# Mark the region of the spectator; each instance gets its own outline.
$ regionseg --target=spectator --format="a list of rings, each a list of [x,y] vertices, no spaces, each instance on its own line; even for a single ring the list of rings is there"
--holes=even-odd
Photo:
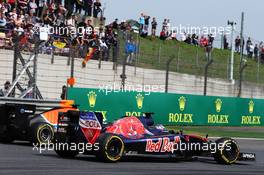
[[[252,42],[250,42],[246,45],[248,45],[248,56],[249,58],[253,58],[254,46]]]
[[[27,11],[29,0],[18,0],[18,5],[21,11],[23,11],[23,13],[26,13]]]
[[[213,46],[214,38],[215,37],[211,34],[209,34],[208,37],[208,44],[212,46]]]
[[[152,36],[156,36],[157,24],[156,18],[154,17],[151,23],[152,28],[151,29],[151,34]]]
[[[96,0],[96,2],[94,2],[93,15],[96,19],[97,18],[99,13],[102,12],[101,7],[102,6],[100,0]]]
[[[181,32],[180,38],[181,39],[179,40],[184,42],[185,41],[187,37],[185,32]]]
[[[167,19],[164,19],[163,23],[162,24],[162,31],[163,29],[166,33],[167,22]]]
[[[55,26],[62,26],[66,23],[63,22],[65,21],[64,16],[63,14],[59,12],[57,15],[56,19],[55,20],[55,24],[54,22]]]
[[[9,18],[11,22],[12,22],[17,19],[17,14],[18,16],[17,10],[15,8],[10,12],[9,13]]]
[[[125,50],[126,48],[127,62],[128,63],[132,64],[134,60],[134,55],[136,52],[136,44],[132,41],[128,40],[126,43]]]
[[[12,11],[15,7],[16,5],[16,0],[7,0],[7,1],[10,6]]]
[[[37,13],[38,6],[37,5],[35,0],[31,0],[29,4],[30,11],[35,14],[36,13]]]
[[[84,4],[83,5],[83,0],[76,0],[75,3],[75,12],[80,14],[82,11]]]
[[[112,24],[112,28],[116,30],[120,29],[119,28],[118,19],[116,18],[114,22]]]
[[[72,14],[74,10],[74,8],[75,0],[66,0],[65,3],[65,7],[68,11],[68,15],[72,15]]]
[[[171,39],[173,40],[177,40],[177,34],[175,30],[174,29],[171,33]]]
[[[42,15],[44,7],[48,6],[47,5],[47,4],[46,0],[39,0],[38,11],[37,15],[40,19],[41,18],[43,14]]]
[[[5,28],[7,23],[5,15],[2,13],[0,13],[0,32],[5,32]]]
[[[264,48],[264,43],[262,41],[260,42],[258,48],[259,46],[259,49],[260,51],[263,46]]]
[[[149,23],[150,17],[151,16],[146,16],[144,17],[145,21],[144,23],[145,23],[144,27],[148,34],[149,25],[150,21]]]
[[[99,39],[100,46],[100,50],[102,53],[102,60],[105,61],[109,61],[109,57],[110,53],[109,51],[110,49],[109,45],[110,47],[109,43],[107,44],[105,40],[101,39]]]
[[[259,49],[257,44],[255,44],[254,51],[254,57],[257,61],[259,54]]]
[[[191,35],[188,35],[184,42],[188,44],[191,44],[192,42]]]
[[[35,25],[37,22],[37,18],[36,14],[35,14],[31,11],[30,10],[29,15],[26,15],[25,18],[26,23],[31,25]]]
[[[227,41],[227,36],[225,34],[223,39],[224,49],[228,49],[229,43]]]
[[[11,85],[10,81],[6,81],[4,85],[4,89],[1,89],[0,94],[0,96],[4,96],[8,91],[10,89]],[[8,95],[11,96],[13,95]]]
[[[170,27],[170,21],[171,20],[167,19],[167,23],[165,27],[166,32],[167,36],[169,35]]]
[[[4,95],[4,93],[2,89],[0,89],[0,97],[3,97]]]
[[[24,30],[21,26],[21,24],[17,24],[15,28],[14,27],[14,32],[15,32],[19,35],[17,36],[22,36],[24,34]]]
[[[250,53],[249,54],[250,51],[250,46],[252,42],[250,37],[249,37],[246,43],[246,49],[248,56]]]
[[[208,39],[206,37],[202,36],[201,35],[200,42],[200,46],[203,47],[207,47],[209,43]]]
[[[145,22],[145,18],[143,13],[141,13],[141,15],[139,19],[140,28],[139,32],[140,30],[140,34],[141,34],[144,28]]]
[[[261,64],[262,63],[264,63],[264,47],[262,47],[260,53]]]
[[[235,40],[235,50],[238,54],[240,51],[240,47],[241,41],[239,36],[237,36],[237,38]]]
[[[62,91],[61,96],[60,96],[62,100],[66,100],[67,96],[67,86],[63,85],[65,86],[62,86]]]
[[[71,17],[67,19],[66,24],[68,27],[76,27],[77,21],[77,19],[76,15],[73,14],[70,16]]]
[[[93,0],[84,0],[84,5],[85,15],[90,16],[92,16],[92,10]]]
[[[140,36],[143,37],[147,37],[148,35],[148,29],[147,25],[144,25],[143,30],[141,32]]]
[[[198,38],[199,37],[195,35],[197,34],[193,34],[192,37],[192,44],[195,45],[199,45]]]
[[[48,12],[47,12],[43,14],[43,21],[44,25],[52,25],[53,19],[53,17],[51,15],[50,16]]]
[[[167,36],[166,38],[166,34],[164,30],[163,29],[160,33],[160,39],[162,40],[166,40]]]
[[[259,56],[260,56],[262,51],[264,47],[264,46],[263,42],[260,42],[258,46],[259,52]]]

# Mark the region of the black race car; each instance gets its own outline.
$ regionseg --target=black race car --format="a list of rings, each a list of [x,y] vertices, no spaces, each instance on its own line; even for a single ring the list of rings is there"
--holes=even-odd
[[[103,124],[103,118],[101,113],[91,112],[69,111],[68,112],[59,114],[59,121],[57,130],[55,133],[55,150],[58,155],[62,157],[74,157],[81,153],[89,155],[93,154],[100,160],[106,162],[116,162],[127,156],[155,156],[159,157],[163,156],[176,159],[191,160],[195,157],[199,156],[206,157],[213,157],[218,163],[225,164],[232,164],[239,160],[255,160],[255,153],[241,153],[238,145],[235,140],[228,138],[221,138],[215,141],[209,141],[209,139],[194,135],[183,134],[183,132],[168,131],[163,125],[154,125],[154,121],[152,117],[153,113],[145,113],[145,115],[140,117],[123,117],[113,123],[106,125]]]

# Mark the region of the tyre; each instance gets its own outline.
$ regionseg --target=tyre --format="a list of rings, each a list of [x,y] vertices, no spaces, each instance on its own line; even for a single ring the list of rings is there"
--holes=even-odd
[[[122,158],[124,150],[124,143],[122,139],[118,136],[113,134],[107,133],[100,135],[96,143],[99,143],[99,150],[95,152],[96,154],[97,159],[104,162],[116,162],[120,160]]]
[[[235,140],[234,140],[230,138],[221,138],[217,140],[216,139],[217,150],[215,154],[214,155],[214,159],[215,159],[217,163],[224,164],[231,164],[235,163],[239,156],[239,147]]]
[[[52,142],[54,138],[54,130],[52,126],[50,124],[46,123],[39,123],[34,126],[33,125],[32,132],[32,142],[39,145],[42,144],[47,144]]]

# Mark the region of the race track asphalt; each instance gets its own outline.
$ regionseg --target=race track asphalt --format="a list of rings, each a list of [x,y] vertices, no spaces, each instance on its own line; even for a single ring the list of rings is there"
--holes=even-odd
[[[161,159],[156,160],[144,159],[131,159],[116,163],[105,163],[97,162],[93,156],[79,156],[74,159],[62,159],[58,157],[54,151],[47,151],[41,154],[28,144],[21,142],[17,142],[13,144],[0,144],[0,174],[11,175],[15,174],[26,175],[38,175],[45,174],[68,175],[85,174],[102,175],[106,174],[123,175],[132,174],[130,175],[141,174],[147,175],[162,174],[166,175],[173,174],[188,174],[197,175],[201,174],[205,175],[209,174],[218,175],[229,174],[227,175],[237,174],[241,175],[248,174],[253,175],[255,174],[260,175],[264,175],[264,141],[238,140],[241,150],[245,152],[254,152],[257,156],[257,160],[254,162],[239,162],[233,165],[221,165],[217,164],[212,160],[208,158],[200,158],[197,160],[191,162],[175,161],[169,161]]]

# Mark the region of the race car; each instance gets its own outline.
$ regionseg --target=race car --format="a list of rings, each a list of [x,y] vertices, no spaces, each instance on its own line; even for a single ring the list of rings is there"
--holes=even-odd
[[[197,156],[212,157],[219,163],[224,164],[232,164],[239,160],[255,160],[255,153],[240,153],[239,147],[236,141],[230,138],[221,138],[215,141],[211,141],[206,137],[184,134],[181,130],[181,132],[168,131],[163,125],[154,125],[153,113],[145,113],[142,117],[126,116],[110,124],[103,124],[103,117],[101,113],[93,112],[67,111],[69,112],[59,114],[59,118],[57,130],[55,134],[55,151],[60,157],[71,158],[77,156],[80,152],[87,155],[94,155],[100,160],[104,162],[115,162],[119,161],[123,158],[130,156],[155,156],[159,157],[164,156],[170,158],[185,160],[191,160]],[[82,144],[83,149],[88,143],[92,149],[85,149],[81,151],[78,145]]]
[[[43,107],[43,109],[39,107],[33,103],[27,103],[31,100],[21,100],[21,103],[17,103],[14,99],[14,102],[10,102],[2,104],[0,104],[0,111],[1,115],[0,120],[0,142],[5,143],[10,143],[16,140],[28,141],[35,144],[44,144],[50,142],[54,139],[54,131],[57,126],[58,118],[58,113],[63,112],[79,110],[72,105],[75,102],[65,100],[60,102],[57,107]]]

